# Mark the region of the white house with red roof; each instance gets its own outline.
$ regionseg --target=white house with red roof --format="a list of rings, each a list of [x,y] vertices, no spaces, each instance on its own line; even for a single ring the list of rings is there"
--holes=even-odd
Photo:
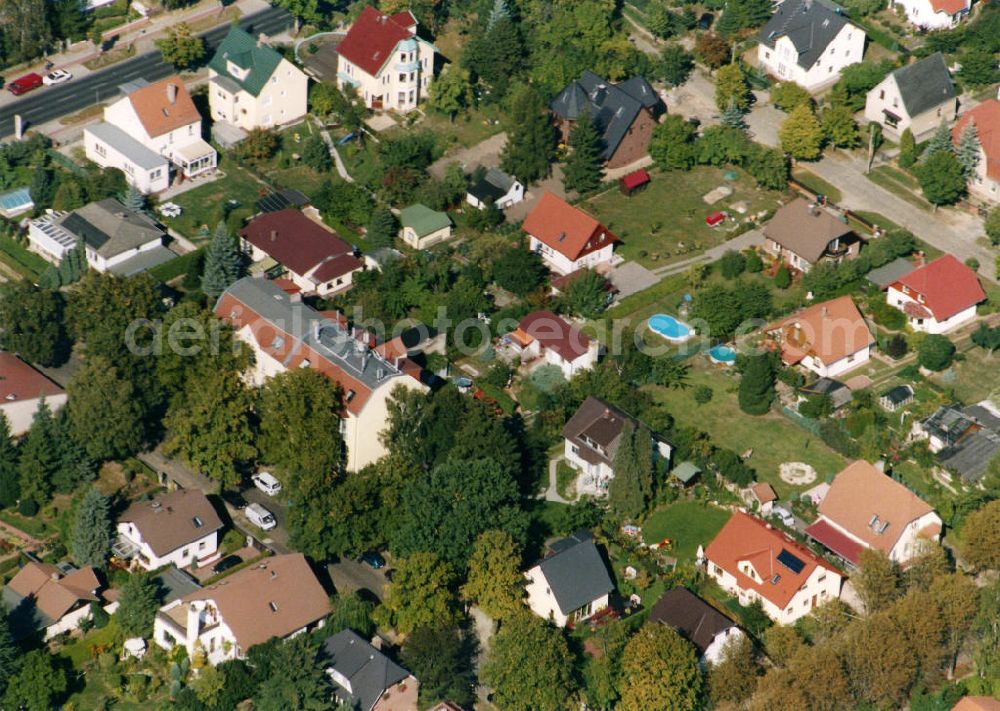
[[[890,7],[901,7],[908,22],[913,25],[925,30],[947,29],[955,27],[970,12],[971,0],[891,0]]]
[[[183,81],[175,75],[151,84],[141,81],[130,86],[125,96],[104,108],[104,122],[86,128],[84,132],[85,155],[100,166],[121,169],[132,184],[145,193],[161,191],[170,185],[170,165],[188,180],[216,168],[217,153],[202,137],[202,119]]]
[[[568,203],[551,192],[545,192],[523,223],[522,228],[529,236],[529,249],[538,253],[551,271],[563,275],[585,268],[592,268],[599,264],[610,262],[615,244],[620,239],[592,216]]]
[[[1000,102],[996,99],[988,99],[963,114],[952,129],[953,142],[958,145],[967,126],[974,125],[980,144],[980,156],[974,175],[967,185],[968,192],[974,197],[993,203],[1000,202]]]
[[[221,295],[214,309],[215,315],[233,326],[237,337],[251,348],[255,357],[246,377],[253,386],[260,386],[270,377],[295,368],[313,368],[326,376],[338,386],[342,396],[341,429],[347,451],[346,462],[348,470],[357,471],[387,453],[379,435],[385,428],[388,412],[387,402],[396,387],[425,391],[426,387],[419,379],[419,371],[403,355],[390,356],[371,345],[370,338],[348,326],[339,318],[332,318],[309,307],[270,280],[248,276],[236,282]]]
[[[51,411],[56,412],[67,403],[67,394],[62,388],[11,352],[0,352],[0,411],[7,417],[11,435],[16,437],[25,434],[30,428],[34,417],[43,399]]]
[[[705,550],[706,572],[727,592],[737,597],[741,605],[746,606],[759,599],[767,615],[780,624],[791,624],[821,604],[839,597],[843,575],[839,571],[804,546],[766,522],[742,511],[735,512]]]
[[[427,96],[434,74],[434,62],[437,51],[434,45],[417,35],[418,22],[411,12],[404,11],[389,16],[372,7],[366,6],[337,48],[338,60],[337,80],[340,87],[353,86],[368,108],[382,110],[411,111]]]
[[[789,365],[800,365],[822,377],[835,377],[867,363],[875,340],[865,320],[850,296],[845,295],[798,311],[779,322],[767,327],[768,332],[780,348],[782,360]]]
[[[928,333],[939,334],[949,331],[975,318],[977,305],[986,299],[986,295],[974,271],[951,254],[947,254],[901,277],[887,288],[887,302],[905,314],[912,329]]]
[[[543,359],[545,363],[558,366],[568,380],[579,372],[593,367],[598,361],[600,344],[550,311],[536,311],[525,316],[515,330],[504,336],[505,342],[519,352],[523,363]]]
[[[300,291],[326,297],[348,290],[352,285],[353,274],[364,269],[364,263],[355,256],[353,248],[325,226],[293,208],[262,214],[251,221],[240,232],[242,247],[254,263],[270,258],[286,269],[288,277]]]

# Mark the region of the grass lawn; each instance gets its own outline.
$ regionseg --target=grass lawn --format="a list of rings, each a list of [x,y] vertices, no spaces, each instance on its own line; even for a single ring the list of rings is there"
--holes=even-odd
[[[51,264],[37,254],[29,250],[10,237],[0,237],[0,256],[6,264],[23,276],[32,281],[37,281],[38,278]]]
[[[805,169],[797,168],[792,171],[792,178],[813,192],[825,195],[829,201],[838,204],[842,201],[842,194],[839,189],[826,181]]]
[[[574,469],[565,461],[560,461],[557,466],[557,490],[559,495],[568,500],[573,499],[576,495],[574,483],[579,473]]]
[[[673,541],[673,549],[668,553],[682,562],[694,561],[699,544],[706,547],[730,517],[730,512],[709,504],[695,501],[678,501],[651,514],[642,525],[643,540],[648,544],[657,543],[668,537]]]
[[[934,208],[919,193],[919,187],[912,177],[888,166],[879,166],[866,175],[869,180],[910,203],[912,205],[926,211],[930,211]]]
[[[934,376],[934,381],[940,383],[943,387],[953,389],[959,401],[969,404],[990,398],[1000,402],[1000,353],[991,353],[979,347],[968,351],[965,359],[953,365],[954,379],[949,378],[945,383],[943,376]]]
[[[223,156],[220,167],[225,176],[214,181],[190,190],[170,200],[184,209],[178,218],[163,218],[164,223],[173,228],[196,243],[207,243],[218,222],[222,219],[224,204],[229,200],[236,200],[240,206],[233,210],[249,218],[255,211],[255,203],[260,197],[261,190],[266,188],[258,180],[247,171],[237,166],[232,159]]]
[[[413,125],[415,129],[432,131],[442,144],[463,147],[473,146],[506,129],[503,115],[497,106],[491,105],[467,111],[452,122],[448,117],[430,110]]]
[[[581,206],[593,214],[624,241],[617,252],[627,260],[635,260],[648,267],[661,266],[693,256],[726,241],[731,233],[723,227],[712,229],[705,224],[705,217],[714,210],[725,210],[738,219],[744,218],[732,208],[737,203],[747,203],[746,215],[776,208],[781,193],[760,188],[740,169],[698,167],[686,173],[653,171],[652,180],[647,188],[630,198],[613,189],[584,202]],[[711,205],[704,203],[702,196],[723,184],[733,189],[733,194]],[[734,181],[726,181],[722,175],[732,169],[740,176]],[[735,226],[737,222],[731,221],[728,225]]]

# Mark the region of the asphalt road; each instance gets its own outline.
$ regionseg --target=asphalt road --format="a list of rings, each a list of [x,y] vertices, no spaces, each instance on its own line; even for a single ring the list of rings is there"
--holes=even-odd
[[[15,102],[0,107],[0,136],[11,136],[14,132],[14,114],[20,114],[28,126],[41,124],[81,110],[93,104],[113,98],[117,94],[119,84],[141,78],[154,82],[173,74],[176,70],[164,61],[159,51],[153,51],[113,65],[108,68],[57,86],[39,88]],[[262,32],[268,35],[278,34],[292,25],[292,17],[284,9],[272,8],[241,18],[239,23],[242,28],[255,35]],[[205,39],[208,55],[214,52],[229,31],[228,23],[201,35]]]

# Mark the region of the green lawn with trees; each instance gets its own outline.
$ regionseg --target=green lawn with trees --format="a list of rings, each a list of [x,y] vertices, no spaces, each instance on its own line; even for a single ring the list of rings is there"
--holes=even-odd
[[[642,521],[642,538],[648,545],[660,542],[668,538],[672,540],[672,547],[664,549],[665,554],[677,558],[680,563],[693,562],[698,546],[707,546],[729,518],[730,512],[705,502],[681,500],[658,509]]]

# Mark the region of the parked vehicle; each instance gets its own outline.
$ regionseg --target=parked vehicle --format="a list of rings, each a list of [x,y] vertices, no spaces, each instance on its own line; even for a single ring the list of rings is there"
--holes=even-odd
[[[64,70],[55,70],[44,77],[42,82],[46,85],[54,85],[64,83],[69,81],[73,78],[72,74]]]
[[[215,574],[219,574],[228,570],[240,564],[243,560],[238,556],[234,555],[230,555],[223,558],[213,566],[212,571]]]
[[[270,473],[265,471],[251,476],[252,481],[257,488],[269,496],[274,496],[282,490],[282,486],[280,481]]]
[[[795,523],[795,519],[791,512],[784,508],[779,506],[780,507],[774,507],[771,512],[771,517],[780,520],[786,527],[794,527]]]
[[[361,556],[361,561],[373,568],[377,570],[382,568],[385,566],[386,562],[382,555],[375,551],[369,551]]]
[[[277,523],[272,513],[258,503],[251,503],[243,510],[249,522],[263,530],[269,530],[276,527]]]
[[[20,95],[37,88],[43,86],[43,80],[42,76],[36,73],[30,73],[19,78],[7,84],[7,88],[13,95]]]

